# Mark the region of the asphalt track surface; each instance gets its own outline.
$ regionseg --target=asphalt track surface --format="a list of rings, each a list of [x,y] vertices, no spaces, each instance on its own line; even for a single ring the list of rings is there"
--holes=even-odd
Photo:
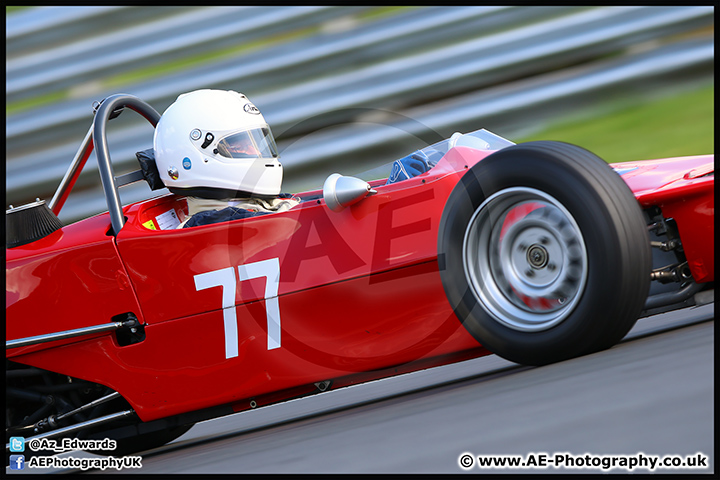
[[[142,454],[142,469],[122,469],[120,473],[557,473],[649,473],[648,469],[555,468],[480,469],[476,463],[469,469],[460,468],[460,455],[517,455],[529,461],[529,454],[547,454],[547,459],[566,452],[584,458],[584,454],[643,457],[672,455],[691,456],[700,453],[707,456],[707,469],[656,469],[658,473],[714,473],[714,303],[640,319],[624,341],[610,350],[543,367],[524,367],[491,356],[350,387],[201,423],[173,443]],[[87,473],[117,473],[113,470],[94,470]]]

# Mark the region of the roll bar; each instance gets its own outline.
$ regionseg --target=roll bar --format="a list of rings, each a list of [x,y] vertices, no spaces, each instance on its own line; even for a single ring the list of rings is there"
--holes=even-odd
[[[56,215],[60,212],[82,169],[94,147],[98,163],[98,167],[112,225],[113,234],[117,235],[122,228],[125,221],[118,191],[118,187],[129,182],[124,179],[128,178],[132,180],[142,178],[134,173],[120,177],[115,177],[109,152],[106,131],[107,122],[120,114],[126,107],[138,113],[155,127],[161,116],[153,107],[135,96],[127,94],[114,94],[101,101],[95,112],[94,120],[70,166],[48,206]]]

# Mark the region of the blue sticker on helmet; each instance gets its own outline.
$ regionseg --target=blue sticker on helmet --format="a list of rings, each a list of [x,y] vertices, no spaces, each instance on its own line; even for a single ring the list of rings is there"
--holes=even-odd
[[[183,160],[182,164],[184,169],[187,170],[191,169],[191,162],[189,158],[187,157],[186,156]]]

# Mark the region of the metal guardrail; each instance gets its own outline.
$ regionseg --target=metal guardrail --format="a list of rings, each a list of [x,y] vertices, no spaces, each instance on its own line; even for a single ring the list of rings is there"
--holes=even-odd
[[[95,25],[99,16],[116,13],[121,9],[128,7],[112,6],[98,6],[96,7],[40,7],[11,14],[10,19],[6,14],[6,37],[7,47],[14,52],[23,52],[32,46],[42,44],[42,40],[35,37],[42,32],[49,29],[58,29],[69,24],[75,28],[82,28],[84,35],[88,35],[87,30],[84,26],[83,21],[90,20],[86,25]]]
[[[273,32],[301,28],[348,13],[333,7],[299,7],[295,8],[279,7],[254,8],[244,7],[215,7],[188,11],[157,20],[149,27],[143,24],[70,43],[45,49],[36,53],[8,59],[6,63],[6,95],[10,101],[72,86],[92,78],[104,77],[124,71],[130,65],[135,69],[160,61],[166,62],[180,58],[195,56],[231,45],[242,45],[267,36]],[[352,11],[362,11],[357,7]]]
[[[331,165],[338,171],[341,158],[346,168],[358,171],[389,160],[400,148],[416,148],[425,128],[446,133],[519,109],[526,110],[611,85],[646,79],[693,68],[712,76],[714,52],[712,35],[683,43],[676,35],[713,25],[713,7],[514,7],[412,8],[375,21],[341,23],[344,31],[334,32],[319,28],[307,37],[290,43],[277,43],[227,59],[128,86],[9,116],[6,125],[7,203],[52,194],[91,121],[90,102],[121,91],[139,96],[161,112],[181,92],[208,87],[235,89],[248,95],[261,109],[279,141],[286,172],[286,190],[306,186]],[[120,121],[109,129],[112,156],[118,169],[136,167],[134,153],[152,145],[151,128]],[[108,209],[99,190],[81,188],[99,185],[92,159],[61,214],[62,220],[69,221]],[[13,56],[8,41],[8,69],[38,61],[44,52]],[[126,49],[120,48],[112,54],[131,59],[133,50],[151,59],[150,51],[162,52],[162,44],[150,46],[145,53],[129,40]],[[148,187],[134,184],[120,193],[125,203],[151,195]],[[185,48],[205,48],[208,43],[189,29]],[[177,22],[191,14],[167,8],[166,12]],[[147,25],[166,25],[173,24],[165,15]],[[85,54],[102,54],[103,49],[86,47]],[[127,26],[120,31],[131,31],[144,38],[137,27]],[[629,54],[635,45],[643,45],[646,51]],[[123,35],[117,32],[99,36],[105,39]],[[326,9],[308,13],[304,21],[320,13]],[[335,17],[350,10],[333,9]],[[93,76],[100,68],[79,74]],[[92,15],[76,21],[91,22]],[[317,17],[315,26],[328,20]]]
[[[422,10],[420,14],[408,15],[401,24],[382,22],[377,22],[345,32],[333,34],[320,34],[294,42],[290,45],[283,44],[248,53],[229,60],[223,60],[188,69],[130,86],[133,94],[164,109],[181,93],[197,88],[201,85],[241,85],[243,90],[266,90],[284,82],[289,75],[299,82],[319,77],[325,72],[353,67],[366,52],[367,48],[382,46],[386,53],[394,48],[386,42],[411,40],[418,43],[427,37],[426,31],[443,31],[496,8],[484,7],[476,9],[434,9]],[[51,106],[9,118],[6,134],[12,148],[16,140],[20,144],[24,136],[28,136],[36,131],[66,126],[69,122],[84,121],[87,117],[87,98],[60,102],[61,109]],[[96,95],[105,95],[117,92],[105,90]],[[369,61],[374,62],[383,58],[375,55]],[[300,68],[306,75],[300,76],[297,72]],[[411,46],[405,45],[404,50],[412,50]]]

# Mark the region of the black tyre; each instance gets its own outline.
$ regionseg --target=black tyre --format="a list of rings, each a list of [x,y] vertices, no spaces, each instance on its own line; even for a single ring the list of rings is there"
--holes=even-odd
[[[646,225],[635,197],[619,175],[600,158],[584,149],[566,143],[543,141],[515,145],[496,152],[472,167],[462,178],[449,197],[439,226],[438,261],[443,285],[449,301],[462,324],[484,347],[511,361],[529,365],[542,365],[609,348],[621,340],[634,324],[647,298],[650,283],[651,253]]]

